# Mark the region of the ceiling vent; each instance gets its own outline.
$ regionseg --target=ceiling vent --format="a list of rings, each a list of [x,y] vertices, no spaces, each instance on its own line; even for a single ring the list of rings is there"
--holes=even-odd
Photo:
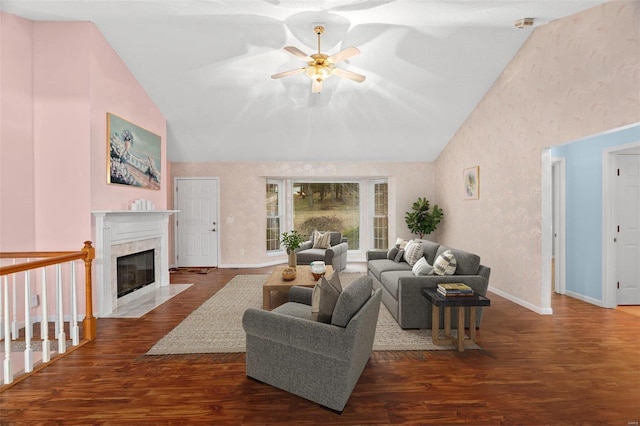
[[[533,26],[534,20],[534,18],[524,18],[517,20],[515,23],[515,28],[519,28],[520,29]]]

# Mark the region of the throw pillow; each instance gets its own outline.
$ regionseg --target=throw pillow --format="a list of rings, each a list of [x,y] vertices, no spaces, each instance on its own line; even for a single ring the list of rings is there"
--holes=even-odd
[[[439,256],[435,261],[433,266],[434,270],[434,274],[439,275],[452,275],[455,273],[457,266],[457,262],[455,257],[451,250],[447,250]]]
[[[394,260],[398,253],[400,249],[399,244],[398,244],[387,251],[387,259],[392,260]]]
[[[406,259],[407,251],[410,250],[414,243],[414,242],[415,241],[411,240],[406,243],[406,244],[403,248],[405,252],[403,259],[403,260],[407,261]]]
[[[316,249],[327,249],[331,247],[330,242],[330,234],[331,233],[327,232],[322,233],[318,231],[314,231],[313,240],[313,248]]]
[[[323,280],[319,280],[317,284],[314,286],[312,294],[312,298],[311,311],[314,317],[314,319],[317,319],[317,316],[319,311],[319,307],[321,292],[321,281]]]
[[[321,288],[319,304],[318,321],[330,324],[335,306],[342,291],[342,289],[338,274],[336,271],[329,281],[325,277],[321,277]]]
[[[415,264],[412,269],[413,274],[416,276],[428,275],[432,275],[434,270],[433,266],[429,265],[427,261],[424,257],[421,257]]]
[[[399,250],[394,259],[393,258],[394,262],[399,263],[403,259],[405,251],[404,249],[399,249]]]
[[[413,267],[418,260],[423,256],[423,246],[421,241],[417,240],[412,240],[406,245],[404,256],[405,260],[409,265]]]
[[[404,249],[409,241],[405,240],[401,238],[397,238],[396,241],[396,245],[400,247],[398,248]]]

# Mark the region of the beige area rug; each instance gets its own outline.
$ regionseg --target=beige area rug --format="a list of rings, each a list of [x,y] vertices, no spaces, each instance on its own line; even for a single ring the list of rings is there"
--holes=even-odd
[[[269,275],[261,274],[259,275],[238,275],[199,307],[177,326],[160,340],[146,354],[148,355],[219,353],[245,352],[245,333],[242,327],[242,315],[248,307],[262,308],[262,285]],[[440,346],[432,344],[430,329],[414,330],[402,330],[382,303],[373,348],[378,351],[423,350],[440,350],[453,349],[453,346]],[[357,273],[340,273],[342,286],[347,286],[363,274]],[[476,344],[466,349],[480,349]]]

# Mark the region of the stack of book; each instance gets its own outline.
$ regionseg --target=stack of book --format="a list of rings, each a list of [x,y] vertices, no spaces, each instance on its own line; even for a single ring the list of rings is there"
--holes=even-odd
[[[472,288],[462,283],[443,283],[438,285],[437,292],[442,295],[447,297],[454,296],[473,296],[474,293]]]

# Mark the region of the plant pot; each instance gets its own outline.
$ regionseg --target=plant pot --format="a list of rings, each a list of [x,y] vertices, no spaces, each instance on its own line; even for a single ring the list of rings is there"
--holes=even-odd
[[[288,255],[288,266],[294,268],[296,268],[297,262],[297,256],[295,252],[296,251],[290,251]]]

